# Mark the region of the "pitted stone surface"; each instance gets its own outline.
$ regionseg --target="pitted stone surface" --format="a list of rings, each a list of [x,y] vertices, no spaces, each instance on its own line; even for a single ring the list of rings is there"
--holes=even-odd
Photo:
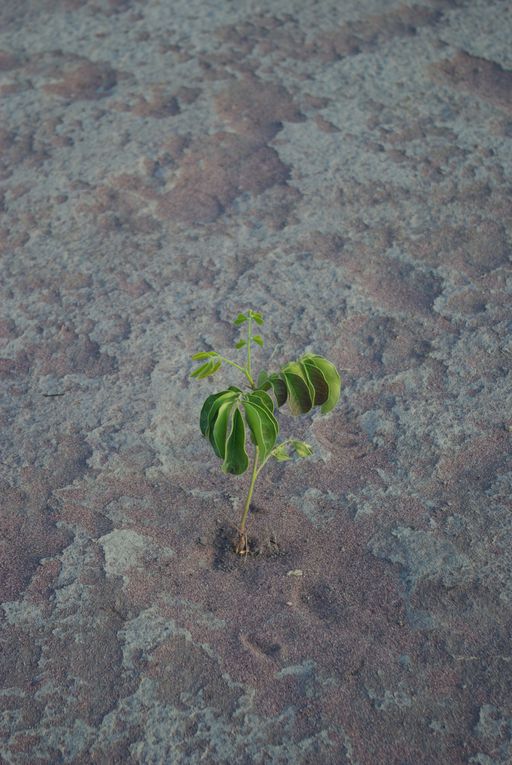
[[[512,749],[511,416],[512,14],[505,0],[299,0],[242,0],[1,0],[0,22],[0,762],[9,765],[139,765],[169,763],[176,765],[510,765]],[[283,434],[306,439],[315,449],[309,461],[270,465],[258,480],[250,529],[260,554],[240,561],[228,547],[247,490],[247,478],[227,478],[198,430],[198,414],[206,394],[239,381],[223,371],[212,381],[190,381],[190,354],[213,348],[229,356],[238,337],[231,318],[249,306],[263,311],[265,344],[255,360],[273,366],[313,349],[338,365],[345,383],[341,402],[329,416],[280,417]]]

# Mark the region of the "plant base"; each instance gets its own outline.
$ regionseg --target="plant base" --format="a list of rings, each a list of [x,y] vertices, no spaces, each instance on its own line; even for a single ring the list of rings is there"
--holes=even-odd
[[[249,554],[249,547],[247,534],[244,532],[239,532],[238,538],[234,544],[234,552],[240,556]]]

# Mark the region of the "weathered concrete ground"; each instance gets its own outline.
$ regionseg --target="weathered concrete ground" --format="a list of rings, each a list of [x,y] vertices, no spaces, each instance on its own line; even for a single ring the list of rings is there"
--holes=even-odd
[[[339,765],[505,765],[512,761],[510,362],[512,357],[510,295],[512,127],[512,10],[506,0],[348,0],[232,2],[225,0],[1,0],[0,9],[1,346],[1,501],[0,582],[1,762],[16,765],[116,763]],[[259,478],[251,531],[259,540],[261,555],[240,561],[229,551],[229,521],[237,521],[248,478],[226,478],[198,429],[198,412],[206,394],[238,380],[189,381],[191,352],[212,348],[228,352],[237,336],[230,320],[244,307],[258,308],[267,318],[262,365],[275,347],[274,364],[313,349],[337,363],[345,381],[343,401],[330,415],[293,420],[282,412],[283,431],[307,438],[316,450],[309,462],[273,466]]]

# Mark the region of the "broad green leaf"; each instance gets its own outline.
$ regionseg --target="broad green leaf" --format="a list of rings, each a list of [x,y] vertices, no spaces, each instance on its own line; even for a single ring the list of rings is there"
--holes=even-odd
[[[259,404],[265,406],[273,415],[274,411],[274,404],[272,399],[265,391],[261,390],[256,390],[247,395],[248,401],[255,401]]]
[[[204,436],[209,436],[211,430],[215,422],[219,408],[224,402],[229,401],[234,402],[241,391],[238,389],[232,390],[230,389],[226,391],[222,391],[207,398],[201,411],[200,420],[200,424],[201,430]]]
[[[302,458],[310,456],[313,452],[311,446],[305,442],[298,440],[292,440],[291,444],[297,455]]]
[[[243,403],[246,419],[253,437],[253,441],[257,446],[261,462],[265,460],[275,444],[278,432],[278,424],[274,417],[267,408],[253,402],[245,401]]]
[[[282,375],[286,384],[288,394],[287,401],[290,412],[294,417],[303,413],[307,413],[311,409],[313,404],[311,395],[307,384],[303,377],[297,374],[283,370]]]
[[[209,439],[216,454],[219,458],[224,459],[226,447],[226,441],[228,426],[233,407],[236,405],[233,399],[223,402],[218,409],[218,412],[213,427],[210,428]]]
[[[252,340],[261,347],[263,347],[264,343],[264,341],[261,335],[254,335],[253,337],[252,335]]]
[[[242,348],[243,347],[247,344],[247,341],[245,340],[239,340],[235,345],[234,347],[238,349]]]
[[[341,381],[340,376],[335,366],[329,361],[321,356],[313,354],[309,354],[303,358],[311,363],[321,371],[328,385],[329,391],[328,397],[322,405],[320,410],[322,414],[327,413],[332,410],[338,401],[340,396],[341,386]]]
[[[272,456],[278,461],[286,461],[291,459],[287,450],[287,445],[281,444],[273,451]]]
[[[234,323],[237,327],[241,325],[248,320],[248,318],[245,314],[241,313],[240,312],[234,321]]]
[[[308,359],[304,359],[302,363],[305,370],[314,390],[314,406],[322,405],[327,401],[329,393],[329,387],[326,379],[323,373],[319,367],[315,366],[313,362],[309,361]]]
[[[283,379],[279,375],[275,373],[269,376],[269,381],[274,393],[278,407],[280,407],[286,402],[288,394],[287,387]]]
[[[249,309],[248,313],[251,318],[259,325],[261,326],[264,322],[264,320],[262,316],[259,312],[255,312]]]
[[[238,475],[244,473],[248,466],[249,462],[248,456],[245,447],[245,428],[244,421],[238,408],[235,408],[231,422],[231,429],[226,442],[225,455],[224,462],[221,469],[226,473]]]
[[[211,352],[199,352],[195,354],[190,358],[193,360],[197,360],[204,359],[216,356],[220,356],[219,355],[218,353],[214,351],[209,351]]]
[[[311,401],[311,405],[313,406],[315,391],[312,383],[308,376],[304,366],[299,360],[294,362],[290,362],[283,367],[281,371],[283,372],[295,374],[303,380],[308,389],[309,394]]]
[[[202,435],[206,437],[207,433],[208,421],[210,412],[213,405],[216,400],[226,392],[220,392],[215,394],[210,395],[205,401],[202,407],[200,415],[200,427]]]

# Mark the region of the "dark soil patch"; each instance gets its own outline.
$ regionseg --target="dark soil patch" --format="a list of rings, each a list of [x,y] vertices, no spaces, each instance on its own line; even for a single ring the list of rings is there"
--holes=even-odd
[[[263,528],[248,534],[248,541],[249,551],[247,555],[238,555],[234,552],[238,532],[234,524],[224,523],[217,530],[213,542],[215,553],[212,567],[216,570],[231,571],[238,567],[240,563],[248,558],[270,558],[284,555],[285,553],[275,535],[267,529]],[[251,514],[263,513],[264,509],[251,506]]]

